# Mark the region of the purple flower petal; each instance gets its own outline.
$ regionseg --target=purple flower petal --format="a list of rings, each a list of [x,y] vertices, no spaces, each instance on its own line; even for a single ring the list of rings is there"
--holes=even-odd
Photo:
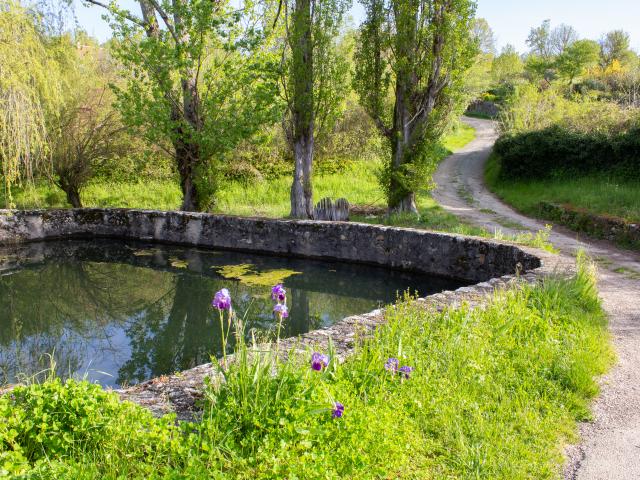
[[[231,308],[231,298],[228,289],[224,288],[216,293],[212,301],[212,306],[220,310],[227,310]]]
[[[395,373],[398,371],[399,364],[399,360],[396,358],[389,358],[386,362],[384,368],[388,371]]]
[[[402,366],[401,368],[400,366],[399,372],[407,379],[409,378],[410,374],[414,369],[413,367],[407,366]]]
[[[325,355],[315,351],[312,355],[311,363],[311,367],[313,370],[320,371],[324,368],[328,366],[329,362],[329,356]]]
[[[272,300],[280,302],[284,302],[286,299],[286,291],[283,286],[282,284],[277,284],[272,288],[271,292],[271,296]]]
[[[278,316],[278,315],[282,318],[287,318],[289,314],[287,306],[284,304],[276,304],[273,309],[274,313]]]
[[[343,416],[344,410],[344,405],[339,402],[334,402],[334,407],[332,413],[332,417],[335,418],[339,418]]]

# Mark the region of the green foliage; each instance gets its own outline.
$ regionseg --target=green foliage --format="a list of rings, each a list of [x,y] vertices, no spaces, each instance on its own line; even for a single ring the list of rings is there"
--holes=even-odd
[[[522,74],[524,70],[524,65],[518,53],[512,45],[506,45],[500,53],[493,61],[491,65],[491,75],[494,82],[498,84],[515,80],[518,76]]]
[[[50,41],[40,33],[37,21],[15,1],[4,2],[0,10],[0,100],[0,167],[7,205],[12,205],[11,187],[25,178],[31,179],[37,166],[46,164],[48,150],[47,145],[47,120],[64,101],[64,96],[69,86],[64,79],[64,71],[69,66],[64,63],[65,50],[58,45],[56,41]]]
[[[616,61],[623,65],[630,64],[633,60],[634,55],[630,48],[630,37],[628,33],[622,30],[612,30],[614,31],[607,32],[600,43],[601,47],[600,57],[602,66],[606,68],[612,66],[615,61]]]
[[[253,135],[263,124],[275,121],[282,113],[282,105],[278,100],[279,57],[267,30],[270,14],[268,4],[264,10],[253,4],[239,12],[226,1],[212,6],[190,1],[142,3],[148,7],[144,19],[137,19],[127,12],[112,6],[114,37],[112,53],[121,64],[125,85],[114,85],[119,109],[128,126],[138,128],[150,144],[156,143],[173,150],[185,197],[183,208],[205,208],[213,203],[219,182],[215,182],[223,157],[245,139]],[[166,28],[160,29],[155,15],[162,17]]]
[[[602,215],[612,215],[626,220],[632,223],[640,222],[640,190],[638,181],[626,178],[617,178],[603,173],[587,176],[575,176],[571,178],[553,178],[513,180],[500,178],[500,161],[497,157],[493,156],[488,163],[486,173],[486,180],[491,189],[509,204],[514,206],[519,210],[530,216],[540,216],[539,203],[545,202],[563,205],[569,205],[587,212]]]
[[[528,84],[514,86],[506,94],[499,119],[499,129],[502,134],[514,134],[544,129],[555,125],[559,125],[572,131],[590,133],[618,133],[626,130],[637,121],[638,115],[636,111],[624,108],[612,102],[599,101],[586,98],[567,98],[560,89],[552,88],[541,90],[535,85]]]
[[[570,45],[559,55],[555,61],[555,65],[560,76],[568,80],[570,86],[572,85],[575,79],[583,75],[588,68],[596,65],[599,57],[600,48],[597,42],[589,40],[577,40]]]
[[[0,473],[18,475],[28,473],[43,478],[74,478],[75,464],[88,462],[95,473],[84,478],[96,478],[98,472],[114,474],[119,467],[111,463],[110,456],[127,462],[126,471],[137,478],[154,472],[158,468],[153,464],[162,465],[162,470],[169,471],[175,464],[174,460],[185,455],[187,446],[180,428],[175,425],[171,416],[160,419],[155,418],[147,411],[129,403],[121,403],[116,394],[105,392],[100,386],[68,379],[64,384],[57,378],[42,383],[14,389],[11,394],[0,398]]]
[[[593,266],[579,254],[577,274],[571,278],[549,277],[540,285],[528,285],[496,293],[486,309],[452,308],[438,314],[405,300],[386,312],[386,323],[369,338],[357,338],[355,352],[340,365],[331,349],[331,364],[320,373],[309,369],[309,352],[274,365],[275,351],[240,346],[226,373],[226,383],[208,386],[202,421],[177,426],[172,416],[156,419],[142,407],[118,401],[116,395],[84,382],[54,380],[19,388],[0,398],[0,466],[5,474],[35,478],[357,478],[555,478],[562,460],[560,445],[574,438],[575,421],[589,419],[589,401],[599,390],[593,376],[603,373],[613,360],[604,317],[597,294]],[[385,370],[384,365],[389,356],[416,368],[407,380]],[[331,419],[331,407],[336,400],[345,405],[344,417]]]
[[[496,142],[494,150],[501,160],[500,176],[504,179],[545,178],[560,176],[566,177],[593,174],[598,172],[627,178],[640,179],[640,127],[616,135],[576,132],[557,126],[553,126],[546,129],[502,137]]]
[[[354,85],[363,105],[387,140],[391,152],[379,177],[390,207],[399,211],[416,211],[415,194],[419,187],[428,183],[438,157],[438,142],[444,134],[454,112],[459,111],[464,103],[464,74],[472,64],[478,51],[477,39],[471,34],[475,4],[466,0],[450,2],[417,2],[372,0],[364,3],[367,16],[360,30],[360,40],[356,54],[356,66]]]

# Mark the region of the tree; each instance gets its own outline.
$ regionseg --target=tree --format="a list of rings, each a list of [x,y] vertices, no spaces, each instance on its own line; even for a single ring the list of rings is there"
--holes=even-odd
[[[590,40],[578,40],[572,44],[561,54],[557,58],[555,64],[559,74],[568,81],[569,86],[572,87],[575,79],[584,74],[586,69],[597,64],[600,48],[597,42]]]
[[[633,57],[633,53],[630,48],[630,37],[628,33],[622,30],[614,30],[607,33],[600,42],[600,58],[602,67],[605,68],[609,67],[616,61],[623,65],[629,63]]]
[[[547,19],[538,27],[531,28],[530,32],[525,43],[530,47],[530,53],[543,59],[549,59],[553,54],[551,42],[551,24],[549,19]]]
[[[496,42],[494,33],[486,19],[482,18],[474,18],[472,26],[472,32],[473,38],[477,41],[480,52],[484,54],[495,54],[496,50]]]
[[[549,39],[552,51],[554,55],[560,55],[579,38],[575,29],[571,26],[564,24],[560,24],[552,30]]]
[[[129,126],[140,128],[149,142],[165,146],[175,159],[183,195],[182,210],[202,210],[210,207],[215,200],[215,193],[220,181],[221,161],[226,153],[268,121],[273,122],[281,113],[281,105],[277,101],[278,61],[274,46],[268,43],[269,5],[261,12],[253,10],[253,4],[242,10],[234,10],[228,0],[212,3],[193,0],[138,0],[141,10],[141,17],[98,0],[87,1],[110,10],[115,38],[113,53],[122,66],[126,79],[124,87],[115,86],[118,106],[124,120]]]
[[[7,206],[12,207],[11,187],[24,179],[30,179],[37,165],[46,164],[48,151],[46,123],[47,119],[62,101],[64,88],[61,68],[46,37],[40,33],[36,18],[28,13],[16,3],[9,2],[0,9],[0,171],[2,175]]]
[[[494,34],[487,21],[482,18],[477,18],[473,20],[472,35],[478,46],[479,50],[474,62],[466,76],[465,89],[471,98],[475,98],[491,87],[491,69],[495,53],[495,39]]]
[[[524,64],[520,56],[513,45],[506,45],[500,54],[496,57],[492,63],[491,74],[494,82],[501,83],[511,81],[523,73],[524,69]]]
[[[391,149],[391,155],[380,175],[381,184],[386,194],[390,211],[417,213],[416,192],[427,185],[435,165],[435,148],[447,125],[451,114],[465,102],[462,95],[464,74],[474,61],[478,50],[472,31],[475,4],[469,0],[366,0],[366,18],[360,30],[360,40],[356,57],[356,72],[354,84],[362,103],[388,141]]]
[[[347,64],[337,56],[335,38],[338,34],[343,15],[349,5],[341,0],[294,0],[284,2],[286,39],[287,49],[283,53],[287,61],[282,77],[288,110],[288,116],[285,122],[285,132],[294,161],[294,175],[290,196],[291,207],[290,216],[294,218],[313,218],[313,209],[312,171],[315,141],[318,134],[330,124],[335,117],[337,105],[345,93],[345,82],[340,80],[347,75]]]
[[[119,136],[124,129],[115,111],[106,102],[107,91],[98,89],[89,92],[75,103],[66,107],[57,118],[57,125],[50,132],[51,157],[55,184],[64,191],[70,204],[75,208],[82,207],[81,190],[93,176],[96,169],[104,162],[114,156],[126,154],[127,147]]]
[[[550,20],[543,21],[539,27],[531,28],[526,44],[530,47],[530,53],[539,57],[546,61],[550,60],[553,57],[561,54],[573,43],[578,39],[577,33],[573,27],[565,24],[561,24],[552,29]]]

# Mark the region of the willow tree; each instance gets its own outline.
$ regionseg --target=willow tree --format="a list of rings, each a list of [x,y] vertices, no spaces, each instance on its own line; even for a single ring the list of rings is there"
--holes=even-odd
[[[332,123],[346,89],[347,63],[337,53],[336,38],[339,34],[343,16],[349,4],[348,0],[283,0],[286,45],[283,52],[284,66],[282,77],[288,113],[285,123],[285,132],[294,161],[294,176],[290,193],[291,209],[290,215],[295,218],[313,218],[313,209],[312,173],[315,138]]]
[[[0,7],[0,165],[7,206],[12,207],[11,187],[25,178],[31,178],[34,168],[47,157],[47,116],[62,100],[62,92],[59,66],[47,45],[47,40],[37,28],[37,19],[15,3],[9,2]]]
[[[126,85],[116,87],[117,103],[124,120],[129,126],[139,128],[150,143],[165,147],[175,160],[183,195],[182,210],[201,210],[212,206],[223,168],[222,161],[226,153],[252,134],[266,121],[274,121],[280,114],[278,95],[279,58],[273,45],[268,45],[266,30],[268,9],[259,11],[249,2],[242,10],[234,9],[231,1],[206,2],[195,0],[139,0],[140,14],[117,8],[114,2],[108,5],[98,0],[87,0],[93,4],[108,8],[113,16],[112,26],[114,33],[113,54],[122,67]]]
[[[363,105],[389,143],[391,154],[380,175],[380,182],[386,194],[390,211],[417,213],[415,193],[428,185],[437,159],[437,146],[449,123],[451,116],[464,100],[463,76],[473,62],[477,51],[477,43],[473,37],[473,21],[476,4],[471,0],[365,0],[366,18],[361,28],[359,45],[356,54],[356,68],[354,84]]]

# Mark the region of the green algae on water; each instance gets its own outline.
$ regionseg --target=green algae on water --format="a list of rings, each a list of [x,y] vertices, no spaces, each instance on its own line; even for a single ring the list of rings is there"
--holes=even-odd
[[[256,271],[255,266],[251,264],[239,264],[237,265],[228,265],[220,267],[214,267],[221,276],[225,278],[237,280],[241,283],[250,286],[272,286],[276,284],[281,283],[288,277],[302,273],[297,271],[288,269],[274,269],[262,271]]]

